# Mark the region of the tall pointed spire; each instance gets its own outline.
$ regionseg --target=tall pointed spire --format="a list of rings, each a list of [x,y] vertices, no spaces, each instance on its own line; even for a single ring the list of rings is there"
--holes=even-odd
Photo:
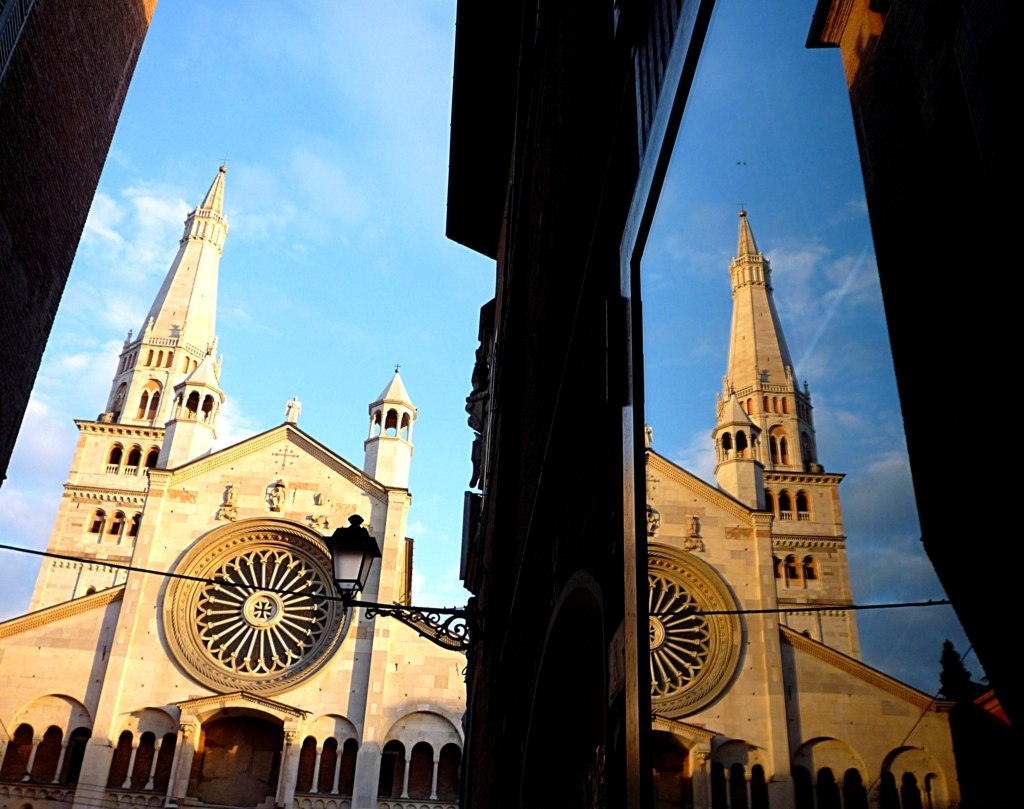
[[[737,253],[729,268],[732,283],[733,311],[728,365],[724,388],[724,399],[719,400],[718,422],[722,425],[726,407],[741,407],[757,427],[767,445],[760,458],[768,470],[808,470],[817,463],[809,393],[800,390],[793,375],[791,358],[774,300],[770,261],[758,250],[746,212],[740,211]]]
[[[757,255],[758,251],[747,217],[746,210],[741,210],[739,216],[740,216],[739,233],[737,253],[737,257]]]
[[[178,251],[135,340],[126,342],[112,387],[105,418],[120,422],[143,423],[162,428],[169,416],[171,393],[175,385],[195,369],[216,346],[216,313],[219,263],[229,227],[223,209],[226,167],[221,165],[201,204],[187,215]],[[147,397],[146,406],[140,405],[143,392]]]
[[[199,208],[204,210],[208,210],[218,214],[223,214],[223,200],[225,177],[227,169],[224,164],[220,168],[203,201]]]

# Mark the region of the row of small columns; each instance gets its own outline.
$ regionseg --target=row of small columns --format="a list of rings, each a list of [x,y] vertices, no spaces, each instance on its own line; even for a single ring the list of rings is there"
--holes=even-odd
[[[154,750],[149,775],[144,790],[150,791],[154,789],[154,781],[159,757],[159,753],[163,742],[163,737],[156,737],[154,744]],[[122,789],[130,789],[137,754],[141,741],[141,734],[137,739],[133,739],[132,747],[125,781],[122,785]],[[176,746],[175,755],[176,760],[179,754]],[[60,764],[58,764],[58,773],[60,768]]]
[[[317,789],[319,782],[323,745],[318,744],[316,748],[315,763],[310,792],[310,794],[319,794]],[[342,755],[343,743],[339,743],[337,748],[333,780],[333,785],[330,794],[337,795],[339,790],[340,771],[342,760]]]
[[[412,747],[410,747],[406,754],[405,761],[402,792],[400,797],[403,799],[409,799],[408,791],[412,752]],[[434,752],[433,764],[432,783],[430,796],[429,800],[437,800],[437,786],[439,767],[439,751]]]
[[[27,782],[32,780],[31,772],[34,765],[39,745],[43,742],[43,737],[36,735],[33,739],[32,748],[25,769],[25,774],[21,780]],[[60,778],[66,754],[70,739],[63,738],[54,777],[51,784],[60,784]],[[5,741],[0,744],[0,762],[4,759],[7,747],[10,742]]]

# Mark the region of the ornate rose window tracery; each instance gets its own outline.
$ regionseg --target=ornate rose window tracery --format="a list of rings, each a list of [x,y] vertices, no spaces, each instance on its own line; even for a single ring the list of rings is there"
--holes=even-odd
[[[736,604],[721,578],[711,567],[690,554],[652,543],[649,547],[649,570],[650,652],[652,709],[655,714],[675,718],[694,713],[714,700],[729,683],[738,663],[741,635],[739,620],[737,615],[705,615],[706,611],[736,610]]]
[[[243,690],[267,694],[288,689],[320,669],[342,638],[346,615],[343,605],[335,599],[330,561],[322,541],[294,526],[262,522],[258,524],[237,524],[214,534],[186,555],[175,571],[191,579],[173,579],[164,597],[164,619],[167,638],[178,662],[198,681],[218,691]]]

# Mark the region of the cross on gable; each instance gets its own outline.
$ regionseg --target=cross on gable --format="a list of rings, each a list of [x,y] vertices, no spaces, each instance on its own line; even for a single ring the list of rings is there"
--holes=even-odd
[[[299,458],[299,454],[292,451],[286,446],[283,450],[273,453],[272,456],[275,457],[280,458],[281,469],[284,470],[289,459]]]

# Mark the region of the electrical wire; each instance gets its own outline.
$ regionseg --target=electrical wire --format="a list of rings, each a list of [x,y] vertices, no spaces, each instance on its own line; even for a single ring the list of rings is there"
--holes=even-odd
[[[675,616],[688,614],[709,616],[722,615],[741,615],[807,613],[830,611],[858,611],[903,608],[918,608],[951,605],[950,599],[931,599],[924,601],[893,602],[877,604],[860,604],[780,605],[773,608],[722,610],[703,610],[699,609],[655,612],[649,614],[655,616]],[[88,558],[31,549],[0,543],[0,550],[12,551],[36,556],[90,564],[101,564],[107,567],[125,571],[218,585],[241,585],[231,580],[207,578],[128,565],[119,564]],[[408,610],[426,613],[447,613],[466,610],[462,607],[442,608],[408,606]],[[340,602],[353,607],[371,607],[369,603],[348,600],[338,596],[324,595],[318,596],[326,601]],[[260,586],[256,590],[291,595],[293,591],[277,588]]]

